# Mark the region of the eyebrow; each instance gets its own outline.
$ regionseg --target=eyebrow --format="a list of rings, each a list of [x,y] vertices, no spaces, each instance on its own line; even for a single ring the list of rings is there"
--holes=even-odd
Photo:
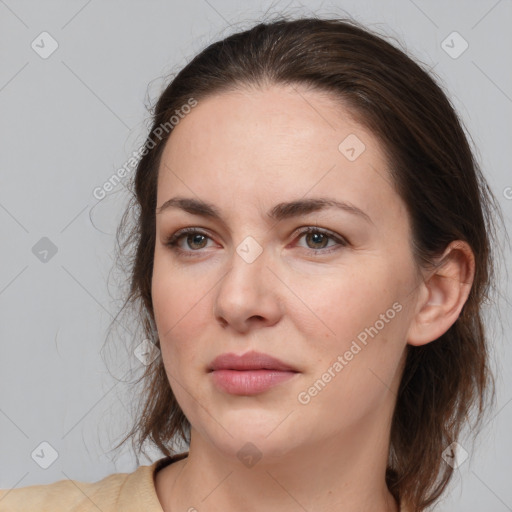
[[[349,203],[336,200],[332,198],[320,197],[318,198],[300,199],[288,202],[281,202],[274,206],[266,215],[271,219],[277,221],[306,215],[315,212],[331,208],[336,208],[359,217],[372,224],[372,219],[364,211]],[[191,198],[175,197],[168,200],[160,207],[156,209],[156,213],[159,214],[172,208],[177,208],[191,214],[218,220],[222,220],[222,216],[219,210],[212,204],[199,199]]]

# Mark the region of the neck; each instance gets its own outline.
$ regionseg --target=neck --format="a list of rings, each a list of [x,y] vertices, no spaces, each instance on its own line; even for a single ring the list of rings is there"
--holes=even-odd
[[[180,463],[179,472],[170,473],[160,484],[167,489],[163,497],[165,512],[195,509],[206,512],[221,511],[226,512],[243,510],[249,512],[269,509],[290,512],[300,510],[330,512],[398,512],[398,506],[386,487],[385,477],[388,449],[388,442],[377,423],[367,422],[366,428],[358,427],[327,440],[323,439],[314,444],[291,447],[287,452],[266,450],[261,459],[254,463],[255,459],[245,458],[245,465],[237,456],[237,451],[219,450],[192,428],[189,456]]]

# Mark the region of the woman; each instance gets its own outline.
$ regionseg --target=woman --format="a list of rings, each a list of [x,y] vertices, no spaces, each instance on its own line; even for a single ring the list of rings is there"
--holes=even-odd
[[[439,499],[466,450],[456,443],[472,410],[478,426],[493,390],[481,305],[493,278],[492,244],[494,199],[476,163],[458,117],[444,93],[427,72],[397,48],[350,20],[304,18],[261,24],[213,44],[200,53],[174,78],[156,103],[152,130],[142,151],[135,178],[135,201],[125,213],[137,212],[136,224],[129,228],[124,247],[135,251],[128,302],[141,307],[144,331],[162,353],[147,366],[144,408],[129,437],[152,441],[166,457],[129,474],[115,474],[95,483],[67,481],[6,491],[0,497],[4,510],[80,510],[211,511],[215,510],[422,511]],[[170,445],[182,438],[190,447],[179,455]]]

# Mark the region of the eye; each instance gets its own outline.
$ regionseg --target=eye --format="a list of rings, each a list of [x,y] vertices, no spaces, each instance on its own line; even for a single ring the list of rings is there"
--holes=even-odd
[[[171,249],[184,254],[187,256],[194,256],[190,253],[196,252],[205,247],[205,240],[211,238],[206,233],[195,228],[183,228],[167,238],[165,245],[170,247]],[[192,250],[192,251],[181,249],[179,242],[183,237]]]
[[[188,257],[198,256],[202,250],[206,247],[207,240],[212,238],[207,233],[196,228],[184,228],[169,236],[164,244],[173,250]],[[317,227],[310,226],[298,232],[294,235],[299,235],[299,239],[305,236],[307,241],[315,246],[308,250],[315,255],[328,254],[342,247],[346,247],[350,244],[346,239],[327,230],[321,229]],[[184,239],[190,250],[181,248],[180,243],[180,239]],[[334,246],[328,250],[324,250],[328,241],[334,241]]]
[[[315,227],[307,227],[298,233],[301,238],[306,235],[305,241],[312,243],[314,247],[309,249],[315,254],[328,254],[339,249],[339,246],[345,247],[349,245],[348,241],[339,236],[329,231]],[[323,250],[329,241],[335,241],[334,247],[328,250]]]

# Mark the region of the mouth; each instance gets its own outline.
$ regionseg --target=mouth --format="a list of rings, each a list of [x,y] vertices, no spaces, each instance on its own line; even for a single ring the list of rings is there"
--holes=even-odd
[[[230,370],[244,371],[257,370],[269,370],[289,372],[298,372],[298,370],[290,365],[276,358],[266,354],[254,351],[250,351],[242,355],[238,355],[233,353],[225,353],[215,358],[209,366],[209,371]]]
[[[235,395],[253,395],[261,393],[273,387],[294,377],[300,373],[297,369],[286,363],[269,355],[251,351],[240,356],[232,353],[223,354],[212,361],[208,370],[215,384],[221,391]]]

